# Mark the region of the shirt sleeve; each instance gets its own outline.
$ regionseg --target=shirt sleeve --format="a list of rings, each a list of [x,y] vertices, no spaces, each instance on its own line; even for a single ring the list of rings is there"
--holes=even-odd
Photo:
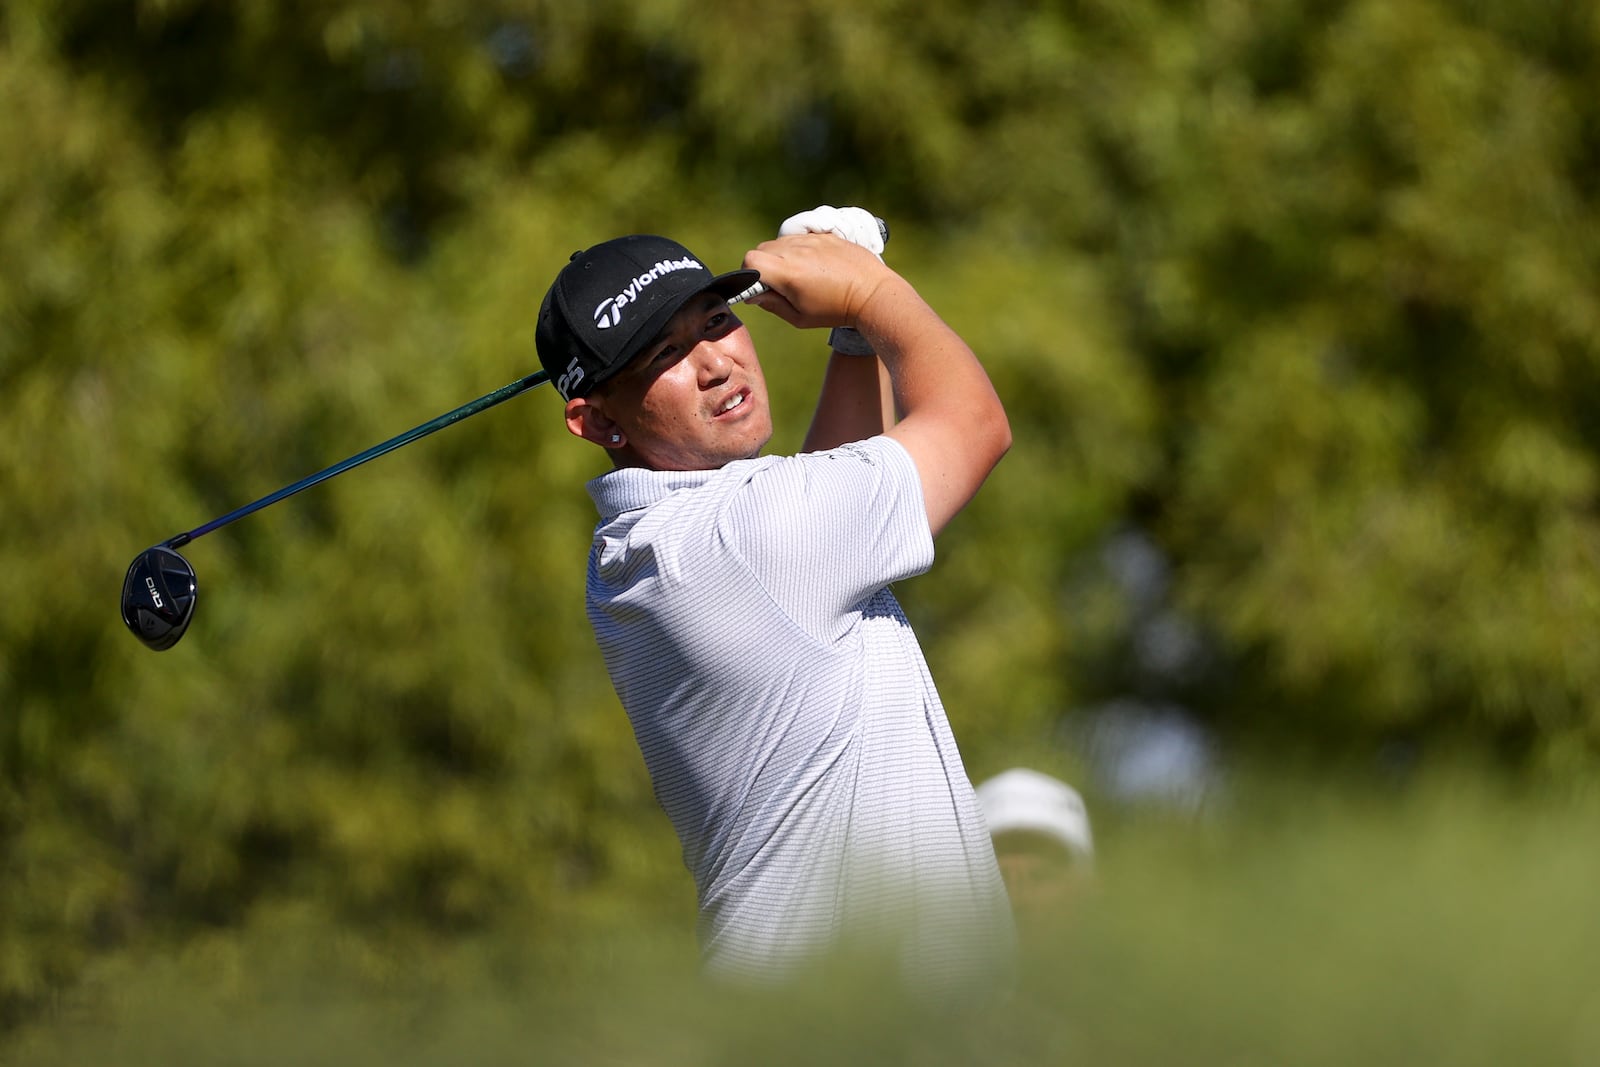
[[[894,439],[881,436],[825,451],[792,456],[758,470],[732,499],[719,534],[785,612],[811,633],[823,638],[836,631],[835,622],[890,583],[924,573],[933,564],[934,550],[917,469],[908,452]]]

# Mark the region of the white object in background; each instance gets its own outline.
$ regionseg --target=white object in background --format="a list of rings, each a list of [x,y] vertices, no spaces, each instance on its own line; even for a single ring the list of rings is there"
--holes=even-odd
[[[1023,768],[1014,768],[995,776],[977,787],[976,793],[987,820],[991,836],[1012,832],[1031,832],[1050,836],[1062,842],[1075,857],[1087,860],[1093,856],[1093,840],[1085,804],[1076,790],[1057,779],[1043,773]]]

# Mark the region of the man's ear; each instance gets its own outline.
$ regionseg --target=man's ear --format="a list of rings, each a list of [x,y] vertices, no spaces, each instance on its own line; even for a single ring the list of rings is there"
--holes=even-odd
[[[577,397],[568,401],[565,407],[565,420],[570,433],[608,449],[616,448],[625,442],[625,436],[620,427],[606,415],[602,407],[591,397]]]

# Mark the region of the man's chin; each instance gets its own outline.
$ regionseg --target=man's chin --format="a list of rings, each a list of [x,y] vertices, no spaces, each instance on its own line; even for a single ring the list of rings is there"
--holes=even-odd
[[[751,459],[759,457],[770,442],[773,435],[773,430],[769,427],[758,438],[752,449],[742,458]]]

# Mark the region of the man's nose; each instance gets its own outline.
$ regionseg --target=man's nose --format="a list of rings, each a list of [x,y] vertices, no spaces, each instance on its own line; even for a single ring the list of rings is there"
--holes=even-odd
[[[730,375],[734,362],[719,340],[704,340],[696,349],[695,354],[702,384],[712,385],[724,380]]]

